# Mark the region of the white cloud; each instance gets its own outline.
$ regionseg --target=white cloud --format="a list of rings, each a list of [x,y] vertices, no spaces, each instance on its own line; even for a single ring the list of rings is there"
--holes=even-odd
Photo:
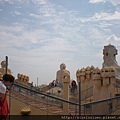
[[[41,18],[41,16],[36,14],[30,13],[30,17],[31,16],[35,18]]]
[[[22,14],[18,11],[13,12],[17,15],[18,15]]]
[[[29,2],[29,0],[0,0],[0,4],[1,2],[3,4],[7,2],[7,3],[12,4],[16,3],[16,2],[20,3],[24,3],[24,4]]]
[[[120,12],[117,11],[116,10],[114,14],[102,12],[100,13],[96,13],[92,18],[95,20],[120,20]]]
[[[107,21],[120,20],[120,12],[116,11],[113,13],[109,13],[105,12],[95,13],[95,15],[91,17],[87,18],[80,18],[78,19],[82,22],[86,22],[93,21],[91,22],[100,21]],[[108,23],[109,25],[111,24],[109,23]]]
[[[120,37],[118,37],[114,34],[110,35],[107,39],[109,41],[113,41],[120,42]]]
[[[12,46],[27,48],[28,48],[33,44],[39,43],[42,39],[46,39],[49,38],[44,35],[47,35],[47,32],[43,30],[28,31],[26,30],[24,25],[20,25],[16,24],[13,26],[2,26],[1,24],[0,29],[1,30],[3,31],[0,32],[1,40],[9,41],[8,40],[10,39],[9,43],[10,42]]]
[[[115,4],[115,6],[120,4],[120,0],[91,0],[88,2],[93,3],[105,2],[103,3],[107,2],[111,2],[114,6]]]
[[[106,0],[91,0],[88,2],[93,3],[97,3],[102,2],[106,2]]]
[[[4,41],[8,42],[8,39],[10,39],[9,44],[9,46],[14,46],[16,49],[16,47],[20,48],[29,49],[34,48],[35,50],[34,46],[39,46],[41,50],[50,51],[60,51],[58,50],[67,51],[71,51],[75,49],[72,49],[72,45],[69,45],[67,39],[65,39],[63,35],[62,37],[64,38],[59,38],[55,37],[54,38],[50,38],[50,33],[47,31],[41,29],[29,31],[30,30],[25,29],[25,26],[23,25],[18,25],[17,23],[13,26],[14,25],[10,26],[2,26],[1,24],[0,29],[1,30],[3,30],[0,33],[2,43],[1,42],[1,46],[2,44],[3,43],[7,44]]]
[[[32,2],[36,4],[45,5],[47,2],[47,0],[32,0]]]

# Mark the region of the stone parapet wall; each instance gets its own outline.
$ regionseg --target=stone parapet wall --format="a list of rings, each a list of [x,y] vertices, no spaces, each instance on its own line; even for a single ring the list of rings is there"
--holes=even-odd
[[[116,82],[116,78],[115,69],[112,67],[103,67],[102,69],[96,68],[93,66],[89,67],[83,68],[79,70],[79,68],[76,72],[76,76],[77,80],[78,83],[80,80],[81,84],[81,91],[87,90],[89,88],[93,86],[93,99],[94,101],[102,99],[110,98],[111,97],[115,97],[115,92]]]
[[[88,67],[80,69],[77,70],[76,74],[77,82],[81,81],[81,91],[85,90],[93,86],[93,70],[95,69],[94,66],[89,67],[88,65]]]
[[[17,81],[20,83],[28,85],[29,83],[29,76],[28,76],[18,73],[17,77]]]
[[[88,65],[88,67],[80,69],[79,68],[76,72],[76,76],[78,84],[80,81],[81,83],[81,99],[83,100],[89,97],[93,94],[93,88],[92,90],[93,86],[93,70],[95,69],[94,66],[89,67]],[[79,98],[79,96],[76,97]]]
[[[94,86],[93,91],[93,99],[94,101],[102,99],[110,98],[111,97],[115,97],[115,90],[116,84],[115,73],[115,69],[112,67],[103,67],[102,69],[96,68],[93,73],[93,79],[94,83],[93,81]]]

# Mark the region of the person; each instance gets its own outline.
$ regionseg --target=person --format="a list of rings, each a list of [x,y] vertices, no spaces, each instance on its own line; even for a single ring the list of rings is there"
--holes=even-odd
[[[77,90],[77,86],[75,81],[73,80],[71,84],[71,93],[74,94],[75,94],[76,90]]]
[[[6,98],[6,94],[8,90],[6,89],[9,88],[13,85],[15,79],[12,75],[8,74],[4,74],[2,80],[1,82],[0,80],[0,120],[3,120],[7,118],[5,117],[7,117],[9,113],[8,104]],[[6,113],[3,114],[3,109],[5,111],[6,109]]]

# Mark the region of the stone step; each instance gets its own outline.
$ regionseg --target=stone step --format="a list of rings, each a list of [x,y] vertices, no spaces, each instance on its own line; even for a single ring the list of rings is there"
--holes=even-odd
[[[62,115],[61,113],[64,113],[61,111],[63,110],[56,106],[51,106],[44,103],[38,102],[36,102],[31,99],[25,98],[27,97],[21,94],[15,93],[17,92],[12,92],[12,96],[15,98],[20,99],[22,101],[23,99],[24,102],[27,101],[27,103],[33,106],[43,110],[48,110],[48,112],[53,113],[59,114]],[[42,100],[41,99],[41,101],[42,101]],[[44,101],[43,100],[43,102],[44,102]]]

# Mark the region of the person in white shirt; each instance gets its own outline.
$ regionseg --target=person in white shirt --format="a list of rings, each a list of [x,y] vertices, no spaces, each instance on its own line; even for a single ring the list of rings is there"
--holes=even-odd
[[[0,120],[5,120],[7,117],[9,113],[8,103],[7,102],[6,95],[7,91],[7,87],[9,87],[14,83],[14,79],[15,79],[12,75],[8,74],[4,74],[2,80],[0,82]]]
[[[7,87],[11,86],[14,82],[14,78],[15,79],[12,75],[8,74],[4,74],[3,77],[2,81],[0,81],[0,102],[3,102],[7,89]]]
[[[6,92],[6,87],[2,81],[0,81],[0,101],[2,102],[5,94]]]

